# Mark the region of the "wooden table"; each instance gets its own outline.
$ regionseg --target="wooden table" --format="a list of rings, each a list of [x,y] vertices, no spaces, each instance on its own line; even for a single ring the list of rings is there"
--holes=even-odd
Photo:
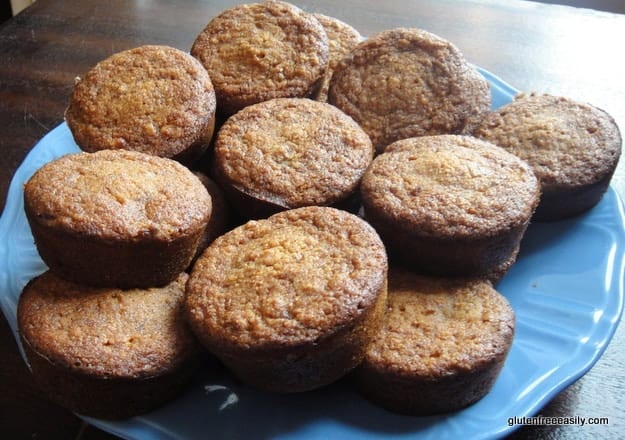
[[[521,90],[555,93],[595,104],[613,115],[621,127],[625,127],[625,16],[573,8],[518,1],[422,0],[313,1],[294,1],[303,8],[332,15],[350,23],[366,35],[392,27],[422,27],[454,42],[470,61],[500,76]],[[61,122],[74,79],[100,60],[117,51],[147,43],[166,44],[188,51],[197,34],[210,19],[236,1],[164,0],[65,1],[38,0],[32,7],[0,26],[0,206],[4,206],[8,185],[14,172],[36,141]],[[625,434],[625,330],[621,327],[597,364],[582,378],[562,392],[541,411],[542,415],[609,417],[610,426],[522,428],[513,438],[622,438]],[[86,426],[71,414],[46,401],[32,385],[6,321],[0,318],[0,430],[3,438],[108,438],[108,434]],[[625,173],[620,165],[612,183],[621,197],[625,196]]]

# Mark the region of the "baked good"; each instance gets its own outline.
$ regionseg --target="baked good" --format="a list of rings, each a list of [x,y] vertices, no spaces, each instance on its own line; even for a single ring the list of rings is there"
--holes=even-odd
[[[327,102],[327,94],[331,77],[335,67],[363,38],[359,32],[353,27],[337,18],[318,13],[313,13],[313,16],[320,22],[327,34],[329,43],[329,57],[328,68],[326,72],[322,83],[315,97],[316,101]]]
[[[124,290],[109,288],[90,288],[66,281],[48,271],[30,281],[24,289],[17,307],[18,329],[26,357],[35,381],[53,401],[75,412],[92,417],[111,419],[125,418],[146,412],[163,404],[180,393],[199,365],[201,347],[185,321],[182,307],[187,275],[182,274],[170,284],[159,288]]]
[[[415,271],[446,276],[489,277],[495,272],[499,274],[503,265],[510,265],[539,199],[539,184],[529,165],[510,153],[486,141],[463,135],[438,135],[400,140],[388,146],[385,152],[376,158],[363,177],[361,190],[365,216],[374,226],[384,241],[392,258]]]
[[[219,113],[232,114],[248,105],[277,97],[309,97],[317,90],[327,68],[329,53],[328,38],[322,26],[313,16],[286,2],[274,1],[264,1],[259,3],[243,4],[227,9],[211,20],[194,41],[191,54],[200,60],[207,70],[215,87]]]
[[[460,133],[472,127],[482,114],[490,110],[490,90],[488,82],[465,59],[458,49],[448,41],[423,30],[408,28],[395,28],[376,34],[359,44],[334,68],[327,99],[357,121],[371,138],[377,152],[382,152],[386,146],[397,140],[416,136]]]
[[[349,117],[332,105],[303,98],[278,98],[246,107],[228,119],[219,131],[215,141],[213,178],[220,184],[231,203],[244,217],[251,218],[265,217],[281,210],[312,205],[337,206],[347,206],[356,194],[363,174],[373,158],[374,151],[370,140],[364,131]]]
[[[501,146],[529,163],[540,181],[542,192],[542,198],[534,216],[535,220],[558,220],[581,214],[596,205],[606,192],[620,157],[622,142],[620,131],[614,119],[604,111],[589,104],[576,101],[570,98],[544,94],[531,93],[519,95],[510,103],[488,114],[474,131],[474,135]]]
[[[79,153],[66,155],[44,165],[24,185],[24,209],[40,256],[53,272],[71,281],[92,286],[130,288],[164,285],[176,278],[190,263],[211,214],[211,199],[206,189],[190,170],[173,160],[127,150],[103,150],[93,153]]]
[[[197,260],[187,284],[186,310],[188,319],[201,342],[241,380],[259,389],[277,392],[293,392],[310,390],[331,383],[351,370],[361,361],[366,347],[379,328],[386,301],[387,260],[383,244],[372,227],[355,215],[334,208],[314,206],[294,209],[278,213],[267,219],[249,222],[217,238]]]
[[[355,384],[362,394],[373,402],[394,412],[410,415],[428,415],[459,410],[476,402],[489,392],[501,371],[513,340],[515,325],[514,311],[507,300],[485,280],[456,280],[418,276],[406,271],[392,269],[389,273],[388,304],[383,327],[367,350],[364,360],[354,372]]]
[[[92,152],[104,149],[126,149],[175,159],[189,165],[205,151],[212,137],[215,122],[216,100],[212,83],[205,69],[193,56],[172,47],[157,45],[146,45],[117,53],[99,62],[81,78],[77,78],[65,116],[68,125],[78,146],[84,151]]]

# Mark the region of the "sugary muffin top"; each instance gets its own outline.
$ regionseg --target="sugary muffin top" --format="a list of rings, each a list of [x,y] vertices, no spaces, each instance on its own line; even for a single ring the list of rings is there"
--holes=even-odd
[[[77,372],[107,378],[148,378],[169,371],[187,360],[199,350],[199,345],[184,319],[183,308],[184,289],[188,275],[182,273],[174,282],[159,288],[121,290],[89,288],[66,281],[48,271],[27,284],[20,299],[18,313],[21,334],[34,351],[47,358],[53,363]]]
[[[488,140],[502,147],[525,160],[532,166],[544,189],[554,189],[587,185],[600,181],[613,172],[619,159],[622,146],[621,134],[613,118],[604,111],[588,104],[578,102],[569,98],[543,94],[520,94],[510,103],[486,115],[474,132],[475,136]]]
[[[344,198],[357,188],[366,169],[373,159],[373,147],[366,133],[349,117],[331,105],[302,98],[279,98],[249,106],[230,118],[220,129],[215,145],[215,165],[219,173],[231,185],[250,196],[287,208],[315,205],[330,205]]]
[[[493,288],[489,282],[480,280],[460,280],[422,277],[406,271],[393,269],[389,274],[388,306],[383,327],[367,351],[365,362],[379,369],[401,375],[419,375],[423,377],[439,378],[450,374],[466,372],[481,368],[491,362],[505,358],[513,339],[515,324],[514,312],[507,300]]]
[[[487,237],[526,223],[532,215],[539,201],[539,184],[529,165],[517,157],[490,143],[470,136],[450,135],[441,135],[405,139],[390,145],[385,152],[375,159],[363,178],[362,185],[363,204],[366,210],[375,210],[377,216],[385,217],[393,224],[424,237],[455,238]]]
[[[377,151],[381,153],[388,144],[400,139],[416,136],[459,133],[472,126],[479,117],[490,109],[490,91],[488,82],[466,61],[458,49],[450,42],[428,32],[418,29],[398,28],[381,32],[360,43],[336,66],[330,84],[327,100],[355,119],[370,136]]]
[[[250,104],[278,97],[306,97],[313,92],[327,69],[329,54],[328,38],[321,24],[313,16],[286,2],[274,1],[238,5],[224,11],[212,20],[197,37],[190,53],[200,60],[207,70],[215,87],[220,113],[231,114]]]
[[[216,109],[216,99],[212,83],[204,67],[189,54],[168,46],[147,45],[117,53],[100,62],[85,74],[84,78],[77,78],[66,114],[66,120],[79,147],[85,151],[93,152],[103,149],[125,149],[143,152],[164,157],[172,157],[180,153],[200,139],[206,127],[214,117]]]
[[[387,262],[384,246],[372,227],[357,216],[333,208],[323,207],[305,207],[282,212],[263,220],[249,222],[219,237],[198,260],[193,268],[187,287],[187,308],[190,321],[201,339],[230,352],[279,349],[304,344],[314,344],[316,340],[332,335],[353,325],[374,305],[386,282]]]
[[[210,196],[198,178],[188,169],[173,160],[137,152],[121,150],[104,150],[94,153],[79,153],[66,155],[44,165],[26,182],[24,190],[25,209],[31,221],[36,221],[53,229],[67,231],[87,237],[96,236],[102,239],[119,240],[172,240],[181,235],[192,234],[205,227],[212,209]]]

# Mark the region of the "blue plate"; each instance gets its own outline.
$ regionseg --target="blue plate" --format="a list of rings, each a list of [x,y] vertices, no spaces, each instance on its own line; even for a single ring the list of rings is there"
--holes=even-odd
[[[508,423],[509,417],[531,416],[560,391],[588,371],[604,351],[617,326],[623,307],[623,287],[625,231],[623,205],[611,187],[600,203],[588,213],[573,219],[554,223],[532,224],[526,233],[517,262],[497,288],[509,299],[517,314],[517,332],[507,361],[494,387],[486,397],[467,409],[447,415],[431,417],[411,417],[395,415],[368,403],[343,382],[313,392],[291,395],[276,395],[258,392],[236,382],[224,371],[207,371],[199,375],[184,394],[168,405],[147,415],[117,422],[87,419],[91,423],[109,432],[128,439],[279,438],[342,439],[418,438],[423,439],[500,437],[515,428]],[[29,154],[17,171],[10,187],[5,210],[0,220],[0,305],[15,333],[16,327],[16,304],[21,290],[28,280],[46,269],[37,253],[23,213],[22,185],[37,168],[54,158],[78,150],[66,125],[61,124],[42,139]],[[479,69],[492,85],[493,107],[497,107],[511,100],[518,91],[490,73]]]

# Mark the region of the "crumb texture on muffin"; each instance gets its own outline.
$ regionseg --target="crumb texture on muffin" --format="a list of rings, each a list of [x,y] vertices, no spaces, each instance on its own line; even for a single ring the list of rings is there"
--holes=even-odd
[[[65,156],[41,167],[25,185],[26,208],[35,221],[53,229],[68,230],[85,237],[96,235],[104,239],[140,240],[149,237],[166,240],[176,235],[203,229],[210,216],[211,208],[210,196],[197,178],[186,168],[174,161],[131,151],[102,150],[96,153],[79,153]]]
[[[274,392],[302,392],[328,385],[348,373],[362,361],[366,347],[379,329],[386,302],[387,261],[384,246],[373,228],[357,216],[334,208],[313,206],[284,211],[262,220],[251,221],[223,235],[211,244],[194,265],[187,287],[186,308],[189,322],[205,347],[216,356],[242,381],[259,389]]]
[[[354,118],[370,136],[378,152],[382,152],[387,145],[397,140],[416,136],[460,133],[472,126],[479,117],[490,109],[490,92],[488,83],[464,58],[458,49],[451,43],[435,35],[419,29],[398,28],[381,32],[360,43],[335,68],[330,84],[327,100]]]
[[[459,238],[479,235],[488,236],[527,222],[537,203],[539,193],[537,180],[527,164],[515,156],[494,145],[469,136],[441,135],[402,140],[393,144],[382,154],[377,157],[363,179],[363,196],[366,202],[365,207],[377,208],[376,213],[399,223],[407,218],[417,234],[424,236],[452,236]]]
[[[322,26],[317,19],[293,5],[278,1],[265,1],[260,3],[243,4],[227,9],[211,20],[205,28],[197,37],[191,49],[191,54],[200,60],[207,70],[215,87],[220,113],[231,114],[250,104],[278,97],[308,97],[318,88],[328,66],[329,52],[328,38]]]
[[[249,222],[217,239],[207,250],[194,266],[189,283],[190,292],[187,302],[193,320],[206,326],[205,336],[209,338],[218,333],[226,333],[238,349],[266,345],[282,346],[292,343],[313,342],[330,329],[337,332],[346,317],[356,317],[369,307],[376,298],[370,292],[378,292],[384,283],[386,258],[381,242],[371,227],[353,215],[331,208],[309,207],[282,212],[264,220]]]
[[[622,139],[618,126],[612,117],[604,111],[589,104],[579,102],[570,98],[543,94],[534,93],[519,95],[510,103],[486,115],[474,131],[474,135],[499,145],[529,163],[541,183],[542,199],[533,218],[539,221],[559,220],[581,214],[596,205],[606,192],[621,155]]]
[[[168,46],[146,45],[114,54],[100,62],[86,73],[83,78],[77,78],[66,114],[66,120],[79,147],[85,151],[92,152],[104,149],[126,149],[166,157],[173,157],[183,153],[198,142],[207,145],[213,129],[216,106],[215,92],[208,73],[198,61],[187,53]]]
[[[348,116],[329,104],[300,98],[280,98],[249,106],[227,120],[219,131],[215,146],[215,176],[225,188],[232,187],[241,193],[283,209],[314,205],[331,205],[347,198],[357,190],[363,174],[373,158],[373,147],[366,133]],[[243,210],[250,204],[244,204]]]
[[[66,281],[46,271],[27,286],[20,304],[20,332],[33,350],[46,357],[55,365],[86,375],[132,379],[147,378],[167,372],[184,362],[188,356],[198,351],[198,345],[184,318],[182,306],[187,275],[182,273],[175,281],[164,287],[158,288],[124,290],[108,288],[103,289],[87,287]]]
[[[319,13],[314,13],[313,16],[320,22],[327,34],[329,43],[329,61],[327,70],[320,88],[314,98],[322,102],[326,102],[329,85],[334,69],[343,58],[359,43],[364,40],[359,31],[347,23],[335,17],[329,16]]]
[[[394,268],[389,273],[388,305],[383,327],[367,350],[364,361],[354,372],[357,387],[371,401],[395,412],[412,415],[428,415],[458,410],[473,404],[488,393],[499,375],[512,344],[515,328],[515,314],[508,301],[487,282],[482,280],[430,278]]]

